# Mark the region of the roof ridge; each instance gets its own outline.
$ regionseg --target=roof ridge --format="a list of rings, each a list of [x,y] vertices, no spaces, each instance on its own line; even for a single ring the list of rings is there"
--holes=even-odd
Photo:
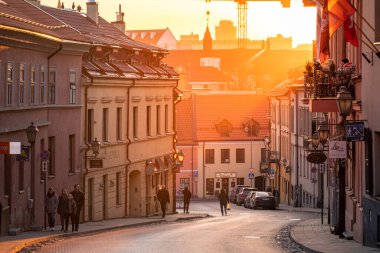
[[[62,25],[58,26],[52,26],[46,25],[33,21],[23,18],[8,14],[0,12],[0,16],[3,17],[19,21],[30,24],[41,27],[48,29],[57,29],[69,27],[67,24]]]

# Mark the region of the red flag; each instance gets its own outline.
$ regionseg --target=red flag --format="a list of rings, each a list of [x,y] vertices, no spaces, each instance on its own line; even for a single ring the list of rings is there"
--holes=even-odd
[[[329,17],[327,9],[327,4],[328,0],[324,0],[323,6],[317,6],[317,26],[318,24],[317,30],[319,30],[317,35],[318,55],[318,59],[319,57],[321,63],[325,62],[329,57],[329,37],[330,39],[329,32]]]
[[[355,13],[355,8],[346,0],[328,0],[328,4],[329,24],[329,30],[330,38],[334,32],[335,33],[336,30],[343,25],[348,18]]]
[[[351,15],[351,17],[346,20],[344,24],[344,29],[346,42],[348,42],[352,44],[353,46],[358,47],[358,39],[355,27],[354,22]]]

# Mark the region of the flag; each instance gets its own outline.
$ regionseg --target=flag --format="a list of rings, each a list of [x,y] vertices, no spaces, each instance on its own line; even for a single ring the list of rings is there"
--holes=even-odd
[[[329,31],[330,37],[335,33],[338,28],[342,26],[349,17],[355,13],[355,8],[346,0],[328,0],[328,5],[329,27]]]
[[[346,20],[344,24],[344,29],[346,42],[348,42],[352,44],[353,46],[358,47],[358,39],[355,27],[354,22],[351,15],[351,17]]]
[[[327,4],[328,0],[324,0],[323,4],[322,6],[318,4],[317,5],[317,56],[322,64],[324,62],[329,58],[329,18],[327,8]]]

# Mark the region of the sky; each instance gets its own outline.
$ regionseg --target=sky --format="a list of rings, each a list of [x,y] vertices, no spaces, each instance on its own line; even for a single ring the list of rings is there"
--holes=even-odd
[[[206,12],[210,10],[209,21],[209,27],[213,38],[215,38],[214,31],[220,20],[229,20],[233,21],[234,25],[238,25],[238,15],[237,4],[232,0],[212,0],[208,3],[204,0],[97,0],[99,7],[99,14],[109,22],[116,20],[116,14],[120,4],[125,15],[126,29],[129,30],[152,29],[158,29],[169,28],[177,39],[182,35],[187,35],[192,33],[199,34],[202,40],[207,24],[207,16]],[[302,0],[291,0],[291,4],[290,8],[282,8],[280,1],[268,2],[257,2],[248,0],[247,37],[253,40],[261,40],[281,34],[286,37],[293,37],[293,46],[300,44],[311,44],[315,37],[316,8],[312,7],[302,7]],[[64,4],[66,8],[71,8],[73,1],[76,5],[80,4],[84,12],[86,8],[86,0],[61,0]],[[42,4],[56,7],[59,0],[41,0]]]

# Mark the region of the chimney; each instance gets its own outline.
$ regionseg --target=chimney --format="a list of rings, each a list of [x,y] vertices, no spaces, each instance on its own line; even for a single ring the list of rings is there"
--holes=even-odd
[[[40,7],[40,0],[29,0],[27,1],[37,7]]]
[[[86,2],[87,8],[87,17],[88,17],[92,20],[97,24],[98,24],[98,16],[99,18],[98,9],[98,2],[97,4],[96,0],[88,0],[87,4]]]
[[[126,26],[124,20],[124,12],[121,11],[121,4],[119,4],[119,12],[116,12],[116,21],[110,23],[114,26],[124,34],[126,33]]]

